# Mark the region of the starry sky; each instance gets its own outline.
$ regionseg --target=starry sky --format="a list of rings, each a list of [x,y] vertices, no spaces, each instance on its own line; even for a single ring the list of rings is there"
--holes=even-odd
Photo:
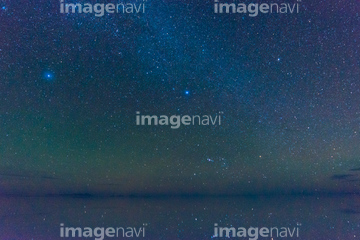
[[[360,47],[360,6],[358,0],[301,1],[299,14],[265,14],[254,17],[242,14],[214,14],[213,1],[147,0],[145,14],[108,14],[101,18],[88,14],[60,14],[58,1],[32,0],[0,1],[0,194],[41,195],[56,194],[131,195],[203,195],[357,193],[360,186]],[[187,115],[213,115],[223,111],[222,126],[183,126],[175,130],[167,126],[136,126],[135,121],[136,111],[146,114]]]

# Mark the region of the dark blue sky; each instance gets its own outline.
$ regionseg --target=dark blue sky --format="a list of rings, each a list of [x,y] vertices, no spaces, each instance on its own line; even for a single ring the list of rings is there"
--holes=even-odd
[[[359,188],[360,147],[360,58],[359,5],[357,1],[301,1],[299,14],[265,14],[253,17],[243,14],[215,14],[212,1],[182,1],[150,0],[146,2],[146,12],[141,14],[111,14],[100,18],[89,14],[60,14],[58,1],[4,1],[0,2],[0,191],[4,194],[61,194],[65,193],[118,194],[265,194],[276,193],[357,192]],[[223,113],[224,119],[221,126],[187,126],[174,130],[167,126],[135,126],[136,111],[146,114],[189,115]]]

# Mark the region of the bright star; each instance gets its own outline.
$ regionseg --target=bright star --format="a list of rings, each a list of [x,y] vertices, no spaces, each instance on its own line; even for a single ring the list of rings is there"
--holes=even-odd
[[[189,91],[185,91],[185,94],[188,95],[189,95],[190,92]]]
[[[50,81],[52,81],[54,78],[54,74],[50,72],[45,72],[43,76],[45,80]]]

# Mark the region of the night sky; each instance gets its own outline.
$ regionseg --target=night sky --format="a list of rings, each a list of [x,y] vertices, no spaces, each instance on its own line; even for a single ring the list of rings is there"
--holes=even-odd
[[[213,1],[147,0],[145,13],[133,14],[108,14],[103,17],[96,17],[91,14],[59,14],[59,1],[31,0],[0,0],[0,194],[33,195],[64,194],[119,195],[210,195],[272,194],[357,193],[360,187],[360,5],[358,0],[301,1],[299,14],[264,14],[254,17],[243,14],[214,14]],[[222,111],[222,124],[215,126],[182,126],[178,129],[172,129],[168,126],[136,126],[135,119],[137,111],[151,115],[215,115]]]

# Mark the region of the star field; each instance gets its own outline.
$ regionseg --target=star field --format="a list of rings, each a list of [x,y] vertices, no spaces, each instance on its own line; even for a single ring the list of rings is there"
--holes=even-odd
[[[0,1],[0,72],[0,193],[31,194],[54,194],[77,193],[131,195],[182,194],[253,194],[282,193],[353,193],[358,191],[360,178],[359,172],[350,170],[360,168],[360,82],[360,31],[359,5],[357,1],[301,1],[301,13],[290,15],[263,15],[254,18],[239,14],[214,14],[212,1],[175,1],[155,0],[147,1],[146,13],[140,14],[94,16],[77,14],[60,14],[57,3],[42,1],[6,1]],[[190,126],[177,129],[161,126],[136,126],[135,121],[136,110],[145,114],[192,115],[209,115],[224,112],[221,127]]]

